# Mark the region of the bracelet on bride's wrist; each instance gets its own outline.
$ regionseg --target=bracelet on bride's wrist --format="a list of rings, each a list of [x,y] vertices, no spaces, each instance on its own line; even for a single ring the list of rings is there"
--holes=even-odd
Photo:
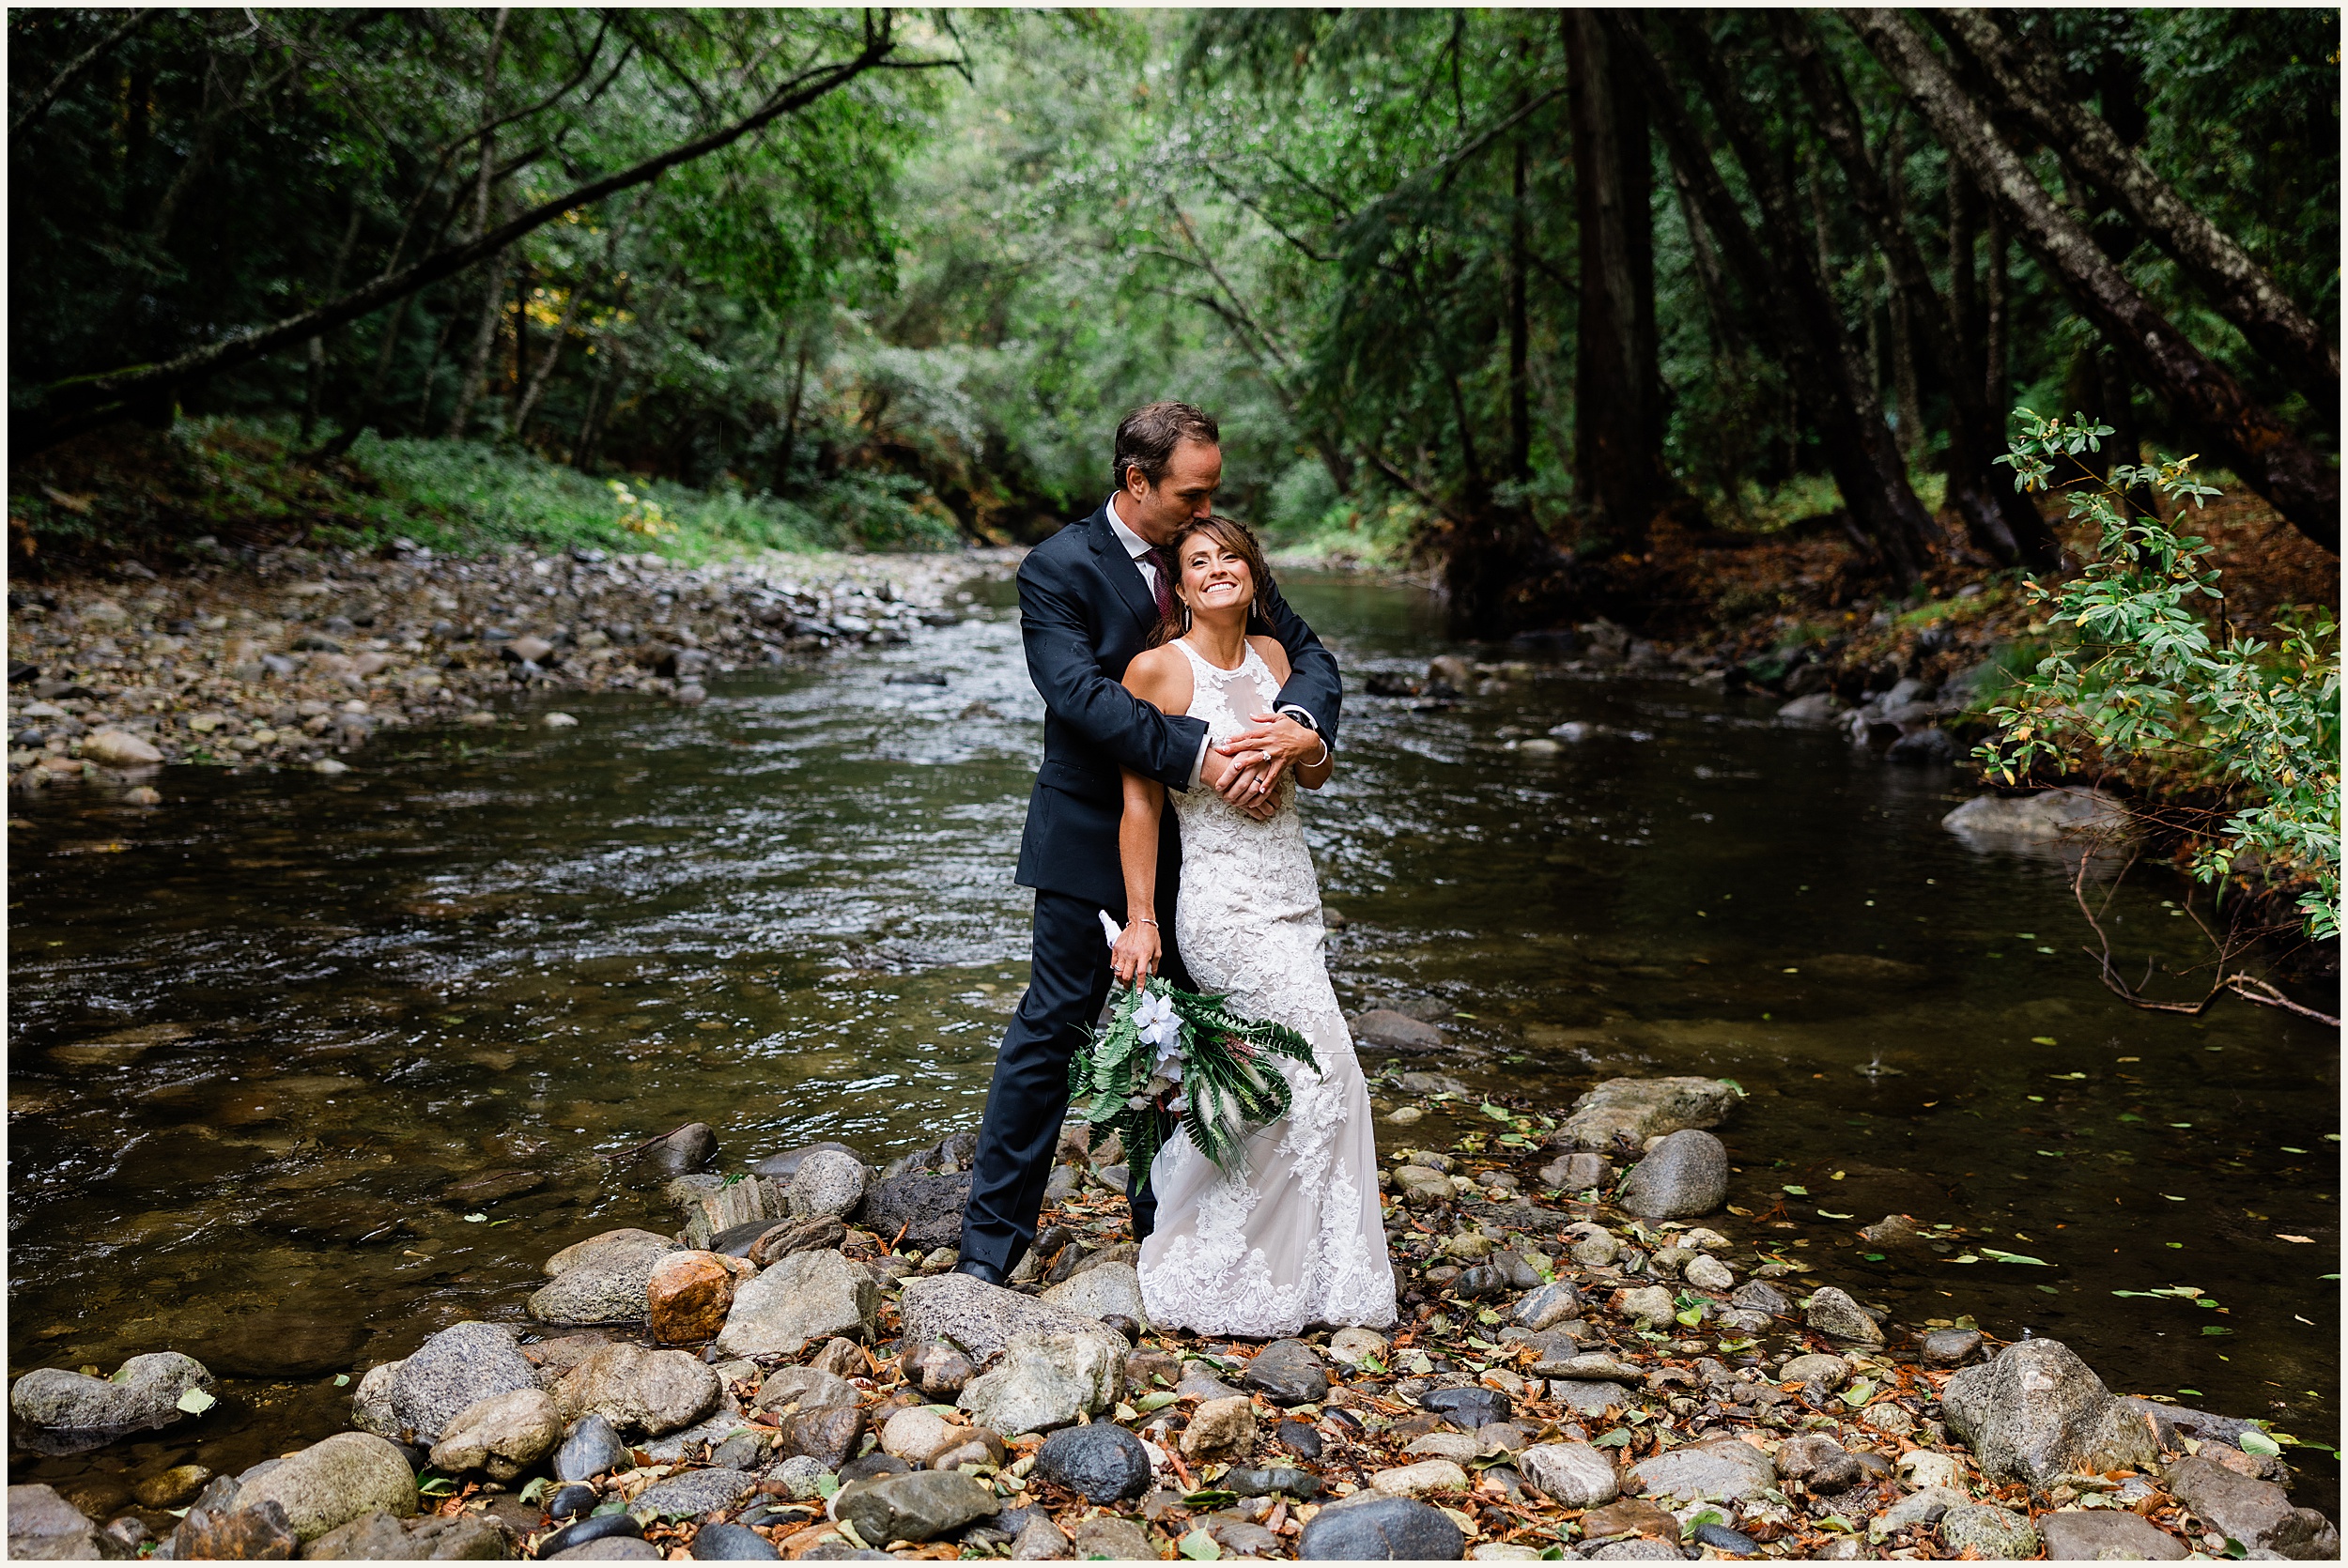
[[[1147,917],[1133,917],[1128,923],[1148,924],[1154,928],[1159,927],[1159,921]]]

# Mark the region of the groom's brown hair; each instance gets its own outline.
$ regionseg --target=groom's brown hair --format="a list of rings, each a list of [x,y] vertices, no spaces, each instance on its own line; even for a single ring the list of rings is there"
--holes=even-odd
[[[1138,468],[1152,487],[1163,479],[1175,451],[1184,438],[1219,446],[1219,427],[1213,419],[1197,407],[1178,401],[1160,401],[1134,409],[1120,423],[1115,435],[1113,453],[1113,487],[1122,491],[1129,469]]]

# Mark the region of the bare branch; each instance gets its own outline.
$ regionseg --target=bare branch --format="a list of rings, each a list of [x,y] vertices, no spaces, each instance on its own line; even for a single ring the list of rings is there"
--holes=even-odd
[[[35,121],[43,116],[60,95],[88,68],[126,39],[155,13],[155,7],[134,9],[128,19],[68,63],[13,121],[10,128],[11,135],[21,134]]]

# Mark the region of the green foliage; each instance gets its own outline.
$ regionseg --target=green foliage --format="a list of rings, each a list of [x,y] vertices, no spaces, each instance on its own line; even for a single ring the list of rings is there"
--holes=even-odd
[[[1096,1143],[1108,1130],[1118,1132],[1132,1169],[1146,1170],[1178,1120],[1197,1149],[1226,1172],[1243,1170],[1246,1132],[1288,1114],[1291,1092],[1272,1058],[1286,1057],[1319,1070],[1309,1044],[1299,1032],[1278,1022],[1243,1018],[1224,1006],[1225,996],[1189,992],[1159,978],[1141,988],[1120,989],[1110,1020],[1070,1059],[1070,1098],[1092,1127]],[[1142,1008],[1170,1006],[1177,1035],[1179,1078],[1160,1066],[1160,1049],[1143,1038]]]
[[[2192,869],[2203,882],[2221,883],[2243,857],[2255,856],[2272,877],[2307,883],[2296,903],[2309,937],[2337,935],[2340,823],[2340,629],[2327,610],[2281,624],[2274,643],[2248,637],[2224,616],[2225,599],[2203,540],[2176,534],[2155,517],[2129,517],[2124,490],[2139,484],[2198,506],[2218,492],[2192,478],[2190,458],[2143,465],[2115,464],[2103,481],[2078,461],[2111,431],[2079,414],[2068,423],[2022,408],[2016,414],[2028,425],[2005,457],[2024,490],[2061,489],[2075,519],[2094,525],[2097,554],[2076,577],[2051,588],[2033,582],[2025,587],[2062,640],[1993,715],[2000,730],[1977,755],[2008,784],[2042,766],[2066,773],[2080,771],[2088,750],[2150,761],[2172,776],[2221,787],[2236,803],[2221,828],[2196,846]]]

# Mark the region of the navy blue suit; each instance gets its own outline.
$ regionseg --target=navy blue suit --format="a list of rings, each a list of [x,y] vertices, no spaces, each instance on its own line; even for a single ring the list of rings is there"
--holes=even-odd
[[[1031,550],[1018,573],[1023,636],[1030,678],[1045,702],[1044,758],[1033,785],[1017,872],[1017,883],[1036,890],[1030,982],[1000,1047],[985,1109],[960,1252],[1010,1273],[1032,1240],[1067,1101],[1067,1063],[1106,1002],[1112,977],[1101,911],[1123,922],[1126,899],[1118,840],[1122,807],[1121,767],[1179,790],[1186,787],[1206,730],[1200,719],[1162,714],[1119,684],[1131,659],[1145,649],[1158,618],[1151,589],[1111,529],[1105,505]],[[1277,702],[1305,709],[1334,746],[1342,690],[1335,659],[1268,581],[1258,595],[1259,630],[1279,638],[1292,669]],[[1181,859],[1173,812],[1163,816],[1156,894],[1166,976],[1188,988],[1172,936]],[[1154,1211],[1145,1170],[1134,1170],[1129,1184],[1137,1239],[1148,1235]]]

